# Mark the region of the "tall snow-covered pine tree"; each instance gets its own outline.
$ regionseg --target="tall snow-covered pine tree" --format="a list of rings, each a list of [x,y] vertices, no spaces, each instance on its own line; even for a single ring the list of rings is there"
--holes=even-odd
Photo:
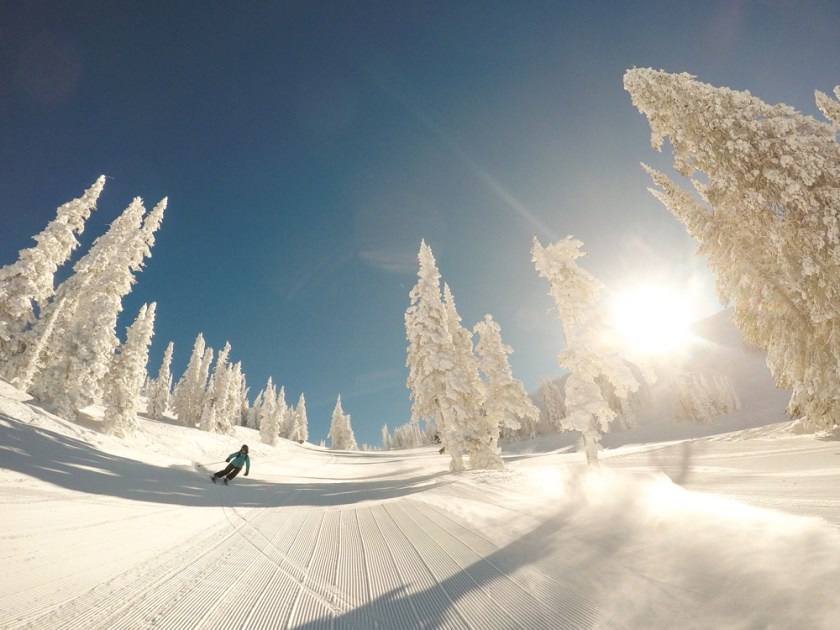
[[[162,419],[170,404],[172,383],[171,364],[174,346],[173,342],[169,342],[164,353],[162,362],[158,371],[158,375],[152,384],[151,390],[148,397],[148,407],[147,412],[149,417],[156,420]]]
[[[640,387],[628,364],[616,350],[605,343],[605,329],[604,318],[598,306],[601,284],[587,272],[579,267],[576,260],[583,255],[582,242],[571,237],[566,238],[544,248],[535,237],[532,248],[532,259],[539,274],[548,280],[562,326],[567,346],[558,357],[559,365],[570,370],[565,385],[566,426],[581,432],[585,454],[590,465],[597,465],[601,437],[617,414],[606,401],[597,381],[601,379],[611,384],[615,397],[624,398]]]
[[[522,382],[514,378],[507,356],[513,351],[511,347],[503,343],[499,326],[488,313],[483,321],[476,324],[473,330],[479,337],[476,347],[480,369],[484,376],[484,392],[483,409],[485,414],[496,422],[503,432],[511,434],[524,423],[530,437],[534,437],[534,430],[539,419],[539,411],[528,396]]]
[[[154,302],[149,305],[143,305],[134,323],[128,328],[126,340],[117,353],[112,356],[111,365],[106,377],[104,401],[105,409],[103,427],[106,432],[120,436],[126,436],[135,432],[139,427],[137,412],[139,405],[140,391],[146,377],[149,345],[153,335],[156,304]]]
[[[57,269],[67,261],[79,244],[76,235],[82,233],[87,220],[94,209],[106,181],[103,174],[82,196],[59,207],[55,219],[48,224],[44,230],[34,237],[37,245],[20,251],[18,259],[15,263],[0,268],[0,374],[11,380],[16,376],[13,358],[25,350],[24,332],[36,321],[35,307],[42,311],[54,293],[54,277]],[[41,336],[31,340],[36,344]],[[57,316],[51,321],[54,327]]]
[[[701,172],[705,183],[693,179],[687,191],[663,174],[648,168],[658,188],[654,193],[700,243],[700,251],[714,275],[720,300],[734,306],[734,320],[750,342],[767,352],[767,362],[779,388],[793,389],[788,411],[805,419],[805,426],[815,429],[840,425],[840,389],[836,375],[840,369],[840,260],[840,146],[837,141],[840,105],[825,94],[817,93],[818,106],[834,124],[825,124],[786,105],[769,105],[749,93],[706,85],[687,75],[638,68],[626,71],[623,82],[635,105],[649,120],[653,148],[660,149],[666,136],[672,145],[674,168],[688,179]]]

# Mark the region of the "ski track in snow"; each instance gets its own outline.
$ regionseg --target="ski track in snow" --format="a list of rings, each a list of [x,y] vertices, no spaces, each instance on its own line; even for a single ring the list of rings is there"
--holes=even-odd
[[[218,513],[197,534],[174,545],[162,545],[143,561],[103,581],[101,565],[91,565],[57,579],[68,581],[68,597],[60,602],[40,596],[62,589],[51,583],[27,583],[28,568],[12,578],[17,580],[14,592],[0,610],[0,627],[42,630],[136,629],[307,628],[343,629],[470,628],[475,629],[552,627],[557,628],[593,627],[596,608],[583,594],[565,590],[552,567],[507,566],[498,546],[432,504],[406,497],[333,506],[343,489],[340,483],[328,499],[306,496],[314,490],[297,488],[287,492],[288,505],[259,508],[231,505],[232,493],[248,491],[247,486],[234,483],[229,487],[209,485],[208,492],[218,495]],[[198,518],[177,507],[148,504],[133,517],[93,518],[80,529],[59,522],[32,533],[53,563],[64,561],[58,548],[52,548],[50,534],[58,531],[55,546],[67,545],[68,536],[96,541],[97,547],[108,546],[117,555],[125,536],[156,532],[163,542],[168,518]],[[108,512],[107,501],[98,498],[88,509]],[[3,559],[13,560],[13,552],[4,550]],[[66,554],[69,560],[77,553],[71,549]],[[33,581],[44,573],[34,572]]]
[[[706,579],[690,546],[670,556],[620,516],[629,508],[646,520],[639,487],[631,486],[627,497],[611,495],[636,475],[649,476],[651,470],[666,470],[698,489],[736,497],[759,507],[776,505],[796,514],[826,516],[828,531],[802,521],[804,536],[817,532],[822,555],[840,547],[835,539],[840,503],[835,497],[837,441],[788,438],[755,446],[716,440],[615,451],[605,462],[623,474],[607,494],[574,499],[575,485],[564,487],[557,466],[521,459],[504,472],[448,474],[445,460],[433,448],[396,453],[334,453],[295,445],[255,446],[254,477],[236,479],[229,487],[211,483],[202,464],[193,469],[165,458],[156,464],[139,463],[47,432],[35,439],[8,417],[6,447],[0,439],[0,503],[4,508],[0,555],[5,577],[0,586],[0,629],[53,630],[214,630],[299,628],[333,630],[483,629],[629,630],[646,618],[656,627],[704,628],[697,616],[713,588],[724,573],[737,568],[738,560]],[[831,584],[838,571],[827,568],[807,576],[811,584]],[[206,435],[199,451],[216,450],[213,440],[230,438]],[[772,583],[777,597],[791,597],[786,587]],[[682,537],[661,541],[682,549]],[[162,489],[175,485],[169,504]],[[766,453],[781,453],[780,459],[766,462]],[[760,548],[762,558],[776,547]],[[631,610],[643,593],[640,610]],[[812,492],[803,496],[800,482]]]

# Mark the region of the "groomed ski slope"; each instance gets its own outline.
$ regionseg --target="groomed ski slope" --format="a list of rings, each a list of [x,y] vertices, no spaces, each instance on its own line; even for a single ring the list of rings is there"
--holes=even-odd
[[[450,474],[447,459],[432,449],[374,453],[335,452],[285,442],[274,448],[259,444],[257,433],[238,427],[236,438],[143,420],[144,432],[126,443],[59,419],[17,398],[7,388],[0,392],[0,567],[0,628],[62,629],[383,628],[560,628],[837,628],[840,621],[836,584],[840,583],[840,442],[830,436],[797,436],[778,425],[705,439],[621,447],[605,452],[601,472],[588,472],[573,449],[521,444],[506,454],[506,471]],[[252,472],[227,486],[211,484],[208,474],[223,465],[194,466],[222,460],[244,441],[251,447]]]

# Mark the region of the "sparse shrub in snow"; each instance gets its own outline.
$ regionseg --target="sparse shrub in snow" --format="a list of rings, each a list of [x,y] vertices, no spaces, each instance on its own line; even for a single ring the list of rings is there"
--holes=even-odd
[[[162,362],[159,369],[157,378],[151,381],[150,391],[148,393],[148,402],[147,415],[151,418],[157,420],[161,420],[168,409],[170,403],[172,382],[172,376],[170,371],[173,351],[174,346],[173,342],[169,342],[165,351]]]
[[[601,283],[577,265],[576,259],[584,255],[581,241],[568,237],[544,248],[535,237],[532,248],[532,259],[539,274],[548,280],[562,326],[567,345],[558,358],[559,365],[569,370],[565,386],[565,399],[566,415],[561,422],[562,429],[580,431],[584,448],[589,465],[596,464],[602,434],[609,430],[610,422],[618,416],[606,400],[598,381],[608,382],[612,387],[611,391],[617,398],[624,398],[639,388],[639,384],[625,359],[608,343],[604,318],[598,306]]]
[[[350,421],[350,415],[343,412],[339,394],[332,416],[331,424],[328,437],[331,441],[331,448],[337,450],[358,450],[358,448]]]
[[[105,408],[103,428],[106,432],[121,436],[131,435],[138,428],[137,411],[139,404],[140,390],[146,376],[148,357],[148,349],[153,335],[156,304],[152,303],[142,307],[134,323],[128,328],[126,341],[112,358],[105,384],[104,404]]]
[[[37,244],[33,247],[21,250],[17,262],[0,268],[0,374],[10,381],[32,368],[32,362],[26,360],[17,364],[12,358],[24,352],[26,345],[23,335],[36,320],[35,308],[42,310],[54,293],[54,277],[57,269],[67,261],[79,244],[76,235],[82,233],[87,220],[94,209],[106,181],[103,174],[81,197],[64,204],[57,209],[56,218],[47,225],[43,231],[33,237]],[[35,346],[47,337],[42,333],[29,341]],[[54,327],[57,317],[53,316],[50,327]],[[13,369],[16,365],[21,368],[20,374]],[[28,378],[23,378],[21,382],[31,380],[31,373]],[[30,347],[30,359],[33,353]]]
[[[503,343],[499,326],[488,313],[483,321],[476,324],[473,331],[480,337],[475,348],[478,355],[479,368],[484,377],[483,398],[482,408],[485,414],[498,424],[503,436],[511,437],[524,423],[529,437],[534,438],[536,425],[539,419],[539,411],[528,396],[522,382],[514,378],[507,357],[513,351],[511,347]]]
[[[840,237],[840,146],[837,141],[840,104],[823,94],[817,94],[817,103],[834,125],[822,123],[785,105],[768,105],[750,94],[703,84],[687,74],[671,74],[650,69],[632,69],[625,73],[624,84],[635,106],[649,119],[653,147],[659,149],[667,136],[673,148],[674,168],[687,178],[699,171],[705,175],[706,184],[693,180],[686,191],[663,174],[646,167],[659,189],[652,191],[700,243],[699,251],[716,277],[718,294],[723,302],[734,306],[734,319],[748,341],[767,352],[767,363],[779,388],[793,389],[788,409],[793,416],[803,415],[812,430],[840,425],[840,393],[837,376],[840,366]]]
[[[173,397],[175,410],[180,423],[186,426],[197,426],[201,416],[207,376],[204,365],[209,369],[210,361],[206,361],[206,356],[208,352],[212,361],[212,350],[206,347],[203,334],[199,333],[196,338],[188,365],[174,389]]]

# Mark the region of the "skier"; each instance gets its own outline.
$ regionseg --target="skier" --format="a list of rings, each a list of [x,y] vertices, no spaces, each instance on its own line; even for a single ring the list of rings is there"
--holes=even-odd
[[[215,473],[211,477],[214,484],[218,478],[225,477],[224,482],[226,486],[229,481],[236,477],[244,464],[246,469],[244,476],[248,476],[250,468],[250,459],[248,454],[249,450],[247,445],[243,444],[239,451],[230,454],[225,460],[229,465],[224,469]]]

